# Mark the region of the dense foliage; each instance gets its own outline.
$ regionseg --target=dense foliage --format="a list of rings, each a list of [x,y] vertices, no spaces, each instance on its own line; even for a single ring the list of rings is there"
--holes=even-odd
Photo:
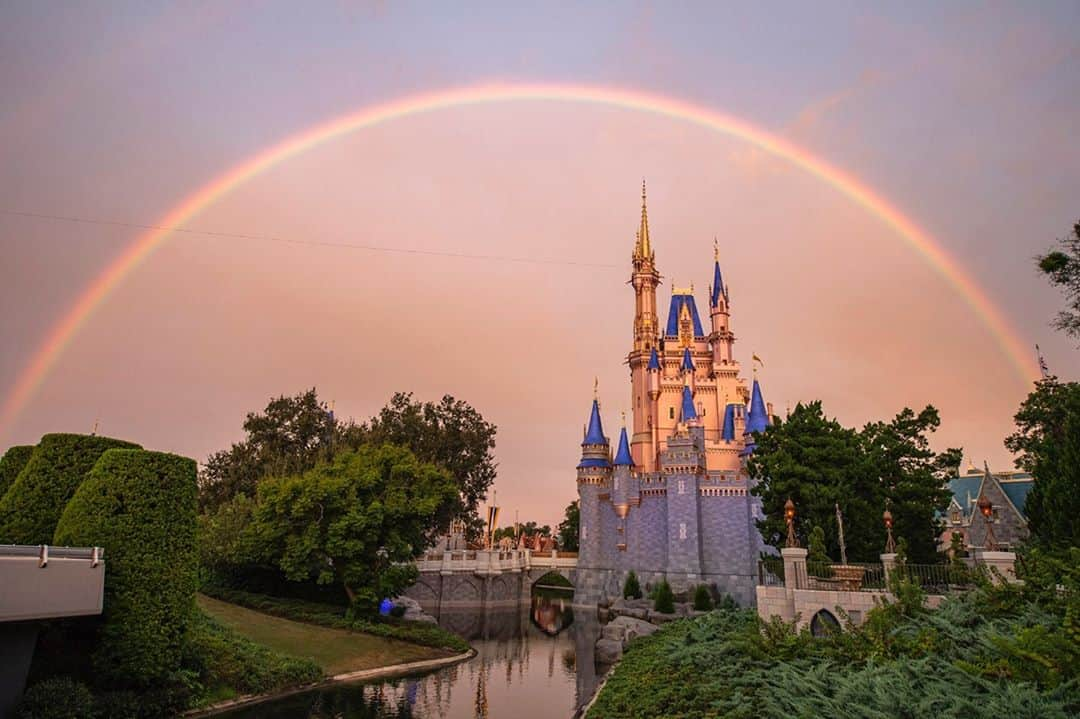
[[[1054,323],[1055,327],[1080,340],[1080,221],[1072,227],[1072,234],[1060,240],[1060,249],[1050,251],[1045,255],[1038,257],[1038,267],[1050,280],[1052,284],[1061,288],[1066,295],[1067,309],[1059,313]]]
[[[104,452],[67,506],[56,529],[55,543],[77,546],[103,546],[106,552],[106,579],[103,620],[94,663],[99,676],[121,686],[147,687],[172,677],[179,668],[188,621],[192,611],[196,586],[196,468],[193,460],[169,454],[129,449],[112,449]]]
[[[693,609],[697,611],[708,611],[713,609],[713,600],[709,588],[705,585],[698,585],[695,589],[693,596]]]
[[[531,537],[538,534],[547,537],[551,536],[551,529],[550,525],[539,525],[534,519],[523,523],[519,522],[515,524],[495,529],[492,534],[493,541],[498,541],[504,538],[515,538],[521,535]]]
[[[211,586],[202,588],[203,593],[218,599],[269,614],[301,622],[362,632],[382,637],[401,640],[425,646],[456,652],[469,651],[469,644],[458,636],[433,624],[423,622],[399,621],[392,617],[377,617],[360,618],[350,615],[344,607],[323,603],[275,597],[238,590]]]
[[[930,405],[917,414],[906,408],[890,421],[867,424],[860,432],[825,416],[820,400],[796,406],[786,419],[779,420],[758,436],[756,448],[747,468],[758,483],[752,491],[761,497],[765,517],[757,523],[767,543],[780,549],[786,542],[786,526],[783,516],[783,504],[791,497],[797,508],[796,530],[803,547],[816,527],[821,529],[826,539],[826,555],[840,557],[836,505],[843,513],[847,554],[849,561],[877,561],[885,542],[882,514],[887,505],[893,515],[896,534],[907,538],[912,561],[928,563],[937,560],[937,539],[940,533],[938,514],[944,510],[948,502],[947,478],[960,462],[959,450],[951,449],[938,454],[929,449],[928,436],[941,424],[937,411]]]
[[[68,677],[55,677],[35,684],[25,692],[15,712],[15,719],[84,719],[97,716],[94,697],[87,686]]]
[[[35,448],[33,445],[11,446],[0,459],[0,497],[1,499],[14,482],[16,478],[28,462]]]
[[[673,590],[665,578],[656,587],[653,592],[654,608],[655,611],[666,614],[673,614],[675,611],[674,602],[675,600]]]
[[[563,521],[557,526],[557,534],[560,548],[566,551],[579,551],[580,515],[579,500],[575,500],[565,508]]]
[[[1077,715],[1080,703],[1080,548],[1060,561],[1033,554],[1026,559],[1025,586],[986,586],[948,599],[937,611],[921,609],[922,597],[910,587],[898,589],[902,600],[871,611],[864,625],[818,639],[777,620],[764,624],[752,610],[715,611],[701,618],[670,623],[652,636],[632,643],[608,679],[588,717],[610,719],[651,716],[678,717],[814,717],[964,717],[994,719],[1019,716],[1061,718]]]
[[[407,448],[385,445],[338,453],[332,460],[302,474],[262,480],[248,531],[256,555],[265,563],[279,568],[289,580],[338,585],[346,593],[354,611],[367,616],[375,613],[380,599],[398,594],[416,580],[416,568],[411,562],[433,542],[433,528],[459,508],[458,487],[446,470],[418,460]]]
[[[69,434],[48,434],[43,437],[13,484],[0,500],[0,542],[22,544],[50,544],[58,521],[65,506],[103,453],[111,448],[139,448],[135,444],[101,436]]]
[[[640,599],[643,595],[639,580],[635,572],[630,570],[625,579],[622,593],[625,599]]]
[[[1032,539],[1046,546],[1080,546],[1080,383],[1072,382],[1064,383],[1052,376],[1039,380],[1034,391],[1025,399],[1015,417],[1017,430],[1005,440],[1006,448],[1018,454],[1017,465],[1032,473],[1036,481],[1024,504]]]

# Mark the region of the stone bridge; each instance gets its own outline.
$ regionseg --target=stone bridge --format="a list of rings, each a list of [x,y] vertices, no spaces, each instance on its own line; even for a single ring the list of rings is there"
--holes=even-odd
[[[529,602],[534,584],[553,571],[576,586],[577,570],[577,554],[569,552],[536,552],[526,549],[508,550],[464,550],[429,553],[417,561],[419,580],[404,593],[418,601],[425,610],[440,615],[444,609],[486,607],[513,606]]]

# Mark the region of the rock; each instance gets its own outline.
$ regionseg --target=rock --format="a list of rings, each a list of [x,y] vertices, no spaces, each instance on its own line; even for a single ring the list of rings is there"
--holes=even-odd
[[[625,640],[625,635],[626,629],[624,625],[618,623],[618,620],[624,617],[617,617],[616,619],[603,626],[601,630],[601,638],[622,642]]]
[[[605,664],[613,664],[621,658],[623,651],[623,646],[621,641],[610,639],[602,638],[597,641],[595,649],[595,660],[600,663]]]
[[[607,626],[617,625],[619,627],[615,631],[619,633],[625,644],[640,636],[645,636],[650,635],[657,631],[659,627],[646,621],[628,617],[619,617]]]
[[[648,614],[648,621],[654,624],[661,624],[670,622],[682,618],[677,614],[666,614],[654,611],[650,611]]]
[[[423,611],[421,606],[418,601],[410,597],[404,596],[399,596],[394,599],[393,602],[395,606],[400,606],[405,608],[406,613],[410,611],[421,612]]]
[[[614,611],[618,610],[619,611],[626,609],[628,606],[627,600],[623,598],[619,598],[610,604],[610,608]]]
[[[624,612],[623,616],[640,620],[647,620],[649,610],[645,608],[629,608]]]

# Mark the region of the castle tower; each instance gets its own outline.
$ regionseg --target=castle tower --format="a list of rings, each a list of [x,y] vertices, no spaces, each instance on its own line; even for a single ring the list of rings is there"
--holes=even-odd
[[[609,493],[612,470],[609,442],[603,431],[598,399],[594,396],[588,425],[582,443],[582,456],[577,468],[577,479],[580,515],[579,536],[579,566],[590,567],[602,566],[604,562],[601,541],[602,533],[600,495]]]
[[[643,181],[640,223],[633,252],[631,281],[635,294],[634,339],[627,361],[631,369],[633,434],[631,440],[631,454],[635,463],[648,471],[655,469],[655,457],[653,429],[657,422],[654,392],[659,391],[659,386],[653,387],[650,378],[650,367],[656,351],[659,334],[656,299],[656,288],[661,279],[655,265],[655,258],[651,243],[648,221],[645,183]]]

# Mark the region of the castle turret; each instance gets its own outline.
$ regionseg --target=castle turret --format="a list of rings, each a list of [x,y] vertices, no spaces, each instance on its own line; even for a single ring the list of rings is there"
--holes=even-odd
[[[768,413],[762,394],[758,380],[754,378],[752,387],[750,404],[747,416],[745,430],[745,447],[743,453],[745,455],[751,454],[755,446],[752,435],[756,432],[764,432],[771,423],[771,419]]]
[[[730,329],[730,315],[728,290],[723,281],[718,260],[718,248],[714,242],[714,274],[713,281],[710,287],[710,303],[711,333],[709,337],[713,354],[713,362],[715,366],[722,366],[730,364],[733,359],[733,349],[734,337]]]
[[[653,365],[659,368],[657,348],[660,331],[656,301],[656,288],[660,282],[660,276],[656,268],[648,221],[645,182],[642,187],[640,221],[633,253],[631,283],[635,293],[634,336],[633,345],[628,357],[631,375],[633,410],[633,430],[630,440],[631,454],[637,465],[654,469],[656,450],[652,428],[658,422],[654,393],[659,393],[659,375],[653,371]]]
[[[579,563],[585,566],[595,566],[602,561],[602,551],[600,543],[601,527],[600,494],[609,488],[612,472],[609,442],[603,431],[598,399],[594,396],[589,421],[582,444],[582,456],[577,468],[580,519],[579,532]]]

